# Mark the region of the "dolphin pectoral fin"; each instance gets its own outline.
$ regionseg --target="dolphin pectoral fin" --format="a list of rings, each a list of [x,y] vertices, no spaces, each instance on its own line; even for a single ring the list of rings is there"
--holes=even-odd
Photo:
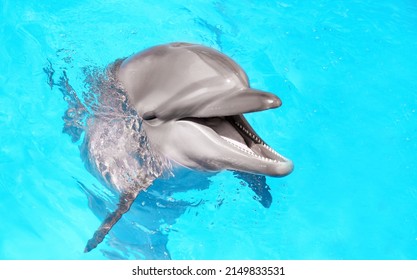
[[[135,192],[122,193],[119,200],[118,208],[114,211],[112,213],[108,214],[106,218],[94,234],[92,238],[88,241],[86,246],[84,250],[85,253],[89,252],[95,248],[103,241],[105,237],[115,224],[119,221],[123,214],[127,212],[136,198],[139,193],[139,190]]]

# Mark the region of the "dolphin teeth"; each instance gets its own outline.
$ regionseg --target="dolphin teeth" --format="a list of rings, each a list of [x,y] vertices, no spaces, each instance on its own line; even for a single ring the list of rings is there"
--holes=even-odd
[[[243,132],[247,135],[256,143],[261,145],[275,155],[280,156],[277,152],[260,139],[256,134],[250,131],[243,125],[239,122],[235,120],[235,125]],[[273,159],[261,156],[251,151],[250,148],[244,148],[239,145],[239,143],[234,143],[234,141],[225,137],[223,137],[227,142],[231,144],[235,147],[244,152],[261,160],[271,162],[279,162],[275,159]]]
[[[230,144],[233,145],[233,146],[241,151],[246,153],[252,156],[256,156],[256,154],[251,150],[249,148],[245,148],[241,146],[238,142],[233,140],[226,137],[221,137],[225,140]]]

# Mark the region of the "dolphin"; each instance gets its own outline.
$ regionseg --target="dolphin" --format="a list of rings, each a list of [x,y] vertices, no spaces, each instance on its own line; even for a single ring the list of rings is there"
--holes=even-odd
[[[114,64],[114,71],[117,83],[126,94],[129,104],[136,110],[138,117],[142,119],[141,125],[147,136],[151,148],[161,154],[174,164],[195,170],[210,171],[230,170],[277,177],[288,175],[293,169],[293,162],[280,154],[268,145],[250,125],[243,114],[271,109],[281,106],[282,102],[277,96],[271,93],[251,88],[246,74],[242,68],[229,57],[214,49],[201,45],[179,42],[152,47],[129,57]],[[151,179],[135,189],[121,190],[120,201],[116,210],[108,215],[93,237],[88,242],[84,252],[92,250],[101,242],[113,226],[130,207],[140,191],[151,185]]]

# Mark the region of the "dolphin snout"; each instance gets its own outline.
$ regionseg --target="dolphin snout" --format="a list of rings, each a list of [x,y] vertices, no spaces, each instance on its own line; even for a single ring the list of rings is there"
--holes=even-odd
[[[281,177],[285,176],[289,174],[293,171],[294,167],[293,161],[286,159],[286,161],[278,162],[280,163],[272,165],[267,168],[268,169],[265,173],[271,176],[276,177]]]
[[[263,99],[264,106],[264,110],[280,107],[282,104],[282,103],[281,99],[276,96],[271,94],[267,94]]]

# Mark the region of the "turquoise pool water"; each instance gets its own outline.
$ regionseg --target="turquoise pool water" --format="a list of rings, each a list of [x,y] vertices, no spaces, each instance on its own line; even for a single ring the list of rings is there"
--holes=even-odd
[[[415,1],[159,1],[66,1],[59,3],[44,1],[2,1],[0,7],[0,259],[417,259],[417,5]],[[69,134],[63,131],[64,115],[69,103],[62,96],[71,91],[61,82],[65,74],[76,95],[80,95],[88,89],[91,69],[104,67],[115,60],[151,46],[172,41],[185,41],[204,44],[216,48],[235,59],[249,75],[253,87],[276,93],[283,101],[282,108],[246,116],[253,126],[271,146],[294,161],[295,171],[285,178],[241,177],[227,171],[211,175],[178,169],[175,179],[159,180],[147,192],[140,195],[129,213],[120,221],[101,245],[90,253],[83,253],[84,246],[108,211],[115,207],[116,197],[86,170],[80,151],[80,142],[73,142]]]

